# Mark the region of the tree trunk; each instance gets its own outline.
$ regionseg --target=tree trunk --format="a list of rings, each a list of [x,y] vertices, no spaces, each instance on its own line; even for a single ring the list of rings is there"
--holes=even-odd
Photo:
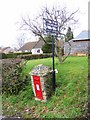
[[[71,45],[68,41],[67,43],[69,44],[69,51],[67,55],[64,54],[64,45],[65,43],[61,41],[56,41],[55,44],[55,51],[57,58],[58,56],[59,63],[63,63],[65,60],[70,54],[71,49]]]

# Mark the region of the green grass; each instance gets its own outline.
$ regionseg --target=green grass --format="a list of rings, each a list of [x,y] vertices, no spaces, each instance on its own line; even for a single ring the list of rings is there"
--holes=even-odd
[[[32,90],[31,82],[30,80],[30,84],[27,86],[25,91],[21,91],[18,96],[9,96],[3,95],[3,114],[7,116],[21,116],[25,118],[68,118],[79,117],[85,114],[87,111],[86,104],[87,106],[88,87],[88,83],[87,78],[88,68],[87,57],[70,57],[62,64],[60,64],[59,65],[57,57],[55,60],[55,67],[58,71],[58,74],[56,74],[56,83],[57,85],[55,93],[54,93],[46,103],[43,103],[39,101],[35,101],[34,98]],[[26,66],[23,71],[24,72],[27,74],[37,65],[40,64],[44,64],[44,65],[52,67],[52,60],[51,58],[47,58],[45,59],[31,60],[27,62]],[[26,112],[26,110],[27,109],[30,111]]]

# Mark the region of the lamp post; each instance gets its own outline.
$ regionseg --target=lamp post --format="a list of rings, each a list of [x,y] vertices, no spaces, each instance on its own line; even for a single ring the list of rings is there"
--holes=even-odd
[[[57,33],[58,29],[58,22],[56,21],[54,21],[50,19],[43,18],[44,22],[44,34],[49,34],[47,33],[51,34],[52,38],[52,77],[53,85],[53,89],[55,92],[56,84],[55,71],[54,57],[54,48],[55,50],[54,41],[54,37]]]

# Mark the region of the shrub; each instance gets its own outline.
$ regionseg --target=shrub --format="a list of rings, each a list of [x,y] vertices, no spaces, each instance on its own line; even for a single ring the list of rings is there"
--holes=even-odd
[[[0,56],[0,59],[4,59],[15,58],[28,59],[26,60],[35,59],[45,58],[52,57],[52,53],[48,53],[40,54],[32,54],[29,52],[22,52],[20,53],[10,53],[6,54],[4,53],[0,54],[1,58]]]
[[[4,53],[0,53],[2,57],[0,59],[4,59],[13,58],[17,58],[17,56],[23,55],[32,54],[29,52],[23,52],[19,53],[10,53],[6,54]]]
[[[6,60],[2,60],[2,93],[13,94],[18,94],[19,92],[20,91],[25,88],[25,87],[28,83],[29,81],[29,77],[27,76],[23,73],[22,72],[23,68],[25,64],[25,61],[20,59],[4,59]]]
[[[17,57],[17,55],[13,53],[7,53],[9,54],[2,53],[2,59],[15,58]]]
[[[52,54],[51,53],[45,54],[46,53],[42,54],[37,54],[25,55],[21,55],[20,58],[28,60],[37,59],[47,58],[52,57]]]

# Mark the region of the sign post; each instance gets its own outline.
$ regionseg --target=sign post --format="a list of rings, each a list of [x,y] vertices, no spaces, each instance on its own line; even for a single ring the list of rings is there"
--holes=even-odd
[[[55,74],[55,70],[54,57],[54,48],[55,50],[54,41],[54,36],[57,35],[58,29],[58,22],[56,21],[54,21],[50,19],[43,18],[44,22],[44,34],[51,34],[52,38],[52,67],[53,65],[52,69],[53,67],[52,76],[53,85],[53,89],[55,92],[56,84]]]
[[[53,88],[55,92],[56,83],[55,74],[55,70],[54,57],[54,46],[55,48],[54,43],[54,36],[52,34],[52,60],[53,64],[52,62],[53,67],[52,76],[53,84]]]

